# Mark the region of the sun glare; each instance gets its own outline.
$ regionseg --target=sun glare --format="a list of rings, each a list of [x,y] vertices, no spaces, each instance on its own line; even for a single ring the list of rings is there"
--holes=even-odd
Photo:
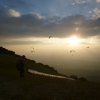
[[[80,42],[78,38],[75,36],[72,37],[67,39],[67,43],[75,45],[79,43]]]

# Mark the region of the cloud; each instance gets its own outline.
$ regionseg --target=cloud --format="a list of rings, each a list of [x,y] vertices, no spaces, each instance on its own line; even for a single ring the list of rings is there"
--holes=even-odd
[[[75,5],[75,3],[71,3],[71,5]]]
[[[94,12],[93,17],[95,19],[100,17],[100,10],[97,8],[96,8],[92,11]]]
[[[21,16],[20,12],[18,12],[12,9],[8,9],[7,6],[4,7],[0,9],[1,16],[0,17],[20,17]]]
[[[29,15],[34,17],[38,19],[42,19],[45,18],[45,17],[33,12],[29,12]]]
[[[100,2],[100,0],[96,0],[96,2]]]
[[[23,40],[25,41],[20,41],[12,40],[14,41],[10,40],[11,41],[4,40],[6,41],[1,41],[0,44],[7,45],[20,45],[33,44],[43,44],[43,42],[38,40],[39,41],[29,41]]]
[[[92,0],[75,0],[75,2],[79,4],[83,4]]]
[[[87,13],[92,13],[92,11],[90,11]]]
[[[89,19],[87,20],[84,15],[75,15],[67,16],[63,17],[55,16],[51,18],[45,18],[45,17],[33,12],[26,14],[22,15],[18,12],[12,9],[8,9],[7,8],[3,9],[0,9],[1,16],[0,17],[0,39],[13,38],[17,38],[40,37],[47,37],[51,36],[59,38],[66,38],[72,35],[78,35],[83,38],[85,37],[96,36],[100,35],[100,18],[95,19]]]
[[[8,11],[8,15],[12,17],[20,17],[20,13],[15,11],[16,10],[9,9]]]

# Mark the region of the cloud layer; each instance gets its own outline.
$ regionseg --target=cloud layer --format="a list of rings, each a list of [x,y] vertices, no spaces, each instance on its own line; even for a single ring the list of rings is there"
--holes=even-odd
[[[92,1],[90,0],[75,0],[76,3],[81,4]]]
[[[96,2],[100,2],[100,0],[96,0]]]
[[[31,12],[27,14],[21,15],[20,12],[18,12],[12,9],[9,9],[6,7],[3,8],[1,8],[0,11],[1,16],[0,17],[0,37],[1,39],[8,38],[13,38],[35,37],[47,37],[51,35],[54,37],[63,38],[70,37],[68,36],[75,35],[75,34],[80,36],[84,38],[85,37],[96,36],[100,35],[100,14],[99,16],[100,11],[96,8],[95,10],[94,8],[95,19],[89,19],[87,20],[84,15],[77,15],[79,14],[67,16],[63,17],[55,16],[51,18],[47,18],[39,14],[32,12]]]

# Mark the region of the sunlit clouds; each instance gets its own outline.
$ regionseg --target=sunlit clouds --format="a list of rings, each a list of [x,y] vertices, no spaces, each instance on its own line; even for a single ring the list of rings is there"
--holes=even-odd
[[[8,15],[12,17],[20,17],[20,13],[15,11],[16,10],[9,9],[8,11]]]
[[[2,14],[0,17],[1,22],[0,24],[1,30],[0,28],[0,33],[1,37],[0,38],[20,38],[25,37],[23,38],[34,37],[47,37],[51,35],[52,36],[56,38],[66,38],[70,36],[71,35],[79,34],[81,37],[82,38],[93,36],[98,36],[99,34],[100,26],[99,21],[100,19],[98,18],[94,20],[87,20],[84,15],[73,15],[60,18],[62,17],[59,17],[47,18],[39,14],[32,12],[25,15],[20,15],[20,17],[17,16],[19,16],[18,13],[9,14],[12,15],[10,16],[9,17],[6,13],[10,12],[8,11],[10,10],[5,10],[9,12],[3,12],[5,11],[0,10]],[[15,16],[12,18],[11,16]],[[6,17],[3,17],[4,16]]]
[[[83,4],[87,2],[90,2],[92,0],[75,0],[75,2],[79,4]]]
[[[93,19],[100,18],[100,9],[96,8],[93,10],[94,12],[93,18],[95,18]]]
[[[28,0],[30,1],[24,0],[3,0],[1,1],[0,2],[0,45],[14,51],[18,54],[24,55],[29,58],[36,60],[36,61],[45,63],[58,66],[57,64],[59,64],[59,66],[65,66],[66,64],[66,60],[85,59],[94,59],[97,55],[99,59],[100,43],[100,0],[43,0],[41,3],[41,0]],[[30,46],[35,48],[35,50],[34,55],[32,55]],[[73,56],[70,54],[70,50],[75,50],[75,52]],[[90,48],[85,48],[88,47]]]
[[[13,9],[8,9],[7,6],[4,6],[4,7],[0,9],[1,17],[20,17],[21,16],[20,12],[16,11]]]
[[[100,2],[100,0],[96,0],[96,2]]]

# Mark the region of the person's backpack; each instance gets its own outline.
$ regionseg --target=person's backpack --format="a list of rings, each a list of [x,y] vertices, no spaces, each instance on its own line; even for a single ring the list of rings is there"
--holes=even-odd
[[[16,64],[16,68],[19,72],[20,70],[20,63],[18,61]]]

